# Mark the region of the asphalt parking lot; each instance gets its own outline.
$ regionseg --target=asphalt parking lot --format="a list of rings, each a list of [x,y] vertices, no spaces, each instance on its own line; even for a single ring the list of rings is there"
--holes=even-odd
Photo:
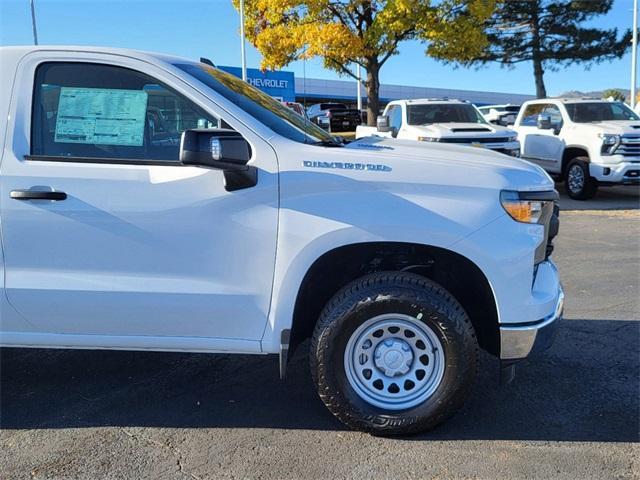
[[[629,209],[631,210],[640,209],[640,189],[635,187],[626,186],[606,187],[600,187],[594,199],[587,201],[579,201],[570,199],[565,192],[563,184],[558,184],[557,187],[561,195],[560,204],[562,210],[614,210]]]
[[[541,357],[519,366],[515,382],[502,388],[497,385],[498,362],[485,355],[473,398],[458,415],[434,431],[412,438],[382,439],[347,430],[328,413],[313,390],[303,349],[295,353],[286,382],[278,381],[277,359],[271,358],[150,353],[22,350],[3,349],[0,354],[0,478],[168,478],[291,478],[320,479],[359,478],[393,479],[406,478],[556,478],[579,479],[640,478],[640,212],[637,192],[611,190],[592,203],[580,203],[581,211],[563,212],[556,256],[567,294],[566,317],[555,345]],[[572,209],[573,202],[563,197],[561,206]]]

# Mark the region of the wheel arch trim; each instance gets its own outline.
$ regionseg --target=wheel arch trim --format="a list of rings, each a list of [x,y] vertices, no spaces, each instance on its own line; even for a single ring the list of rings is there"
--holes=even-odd
[[[574,144],[570,144],[565,146],[562,154],[561,169],[561,174],[564,175],[567,166],[570,161],[577,157],[585,157],[587,162],[590,162],[590,155],[589,151],[587,147],[583,145]],[[573,153],[578,153],[579,151],[585,155],[576,155]]]
[[[269,317],[262,340],[263,351],[269,353],[278,353],[280,349],[280,335],[283,330],[294,328],[294,321],[296,309],[303,287],[314,267],[331,255],[343,249],[353,247],[368,247],[378,244],[382,245],[411,246],[428,249],[435,249],[457,257],[471,265],[481,274],[489,290],[496,313],[497,329],[500,315],[498,301],[493,284],[486,272],[481,266],[482,262],[471,257],[468,253],[452,247],[459,242],[454,241],[444,244],[411,241],[407,238],[386,239],[374,238],[345,238],[341,241],[323,245],[319,250],[317,244],[324,243],[322,237],[301,251],[288,262],[289,267],[280,279],[277,271]]]

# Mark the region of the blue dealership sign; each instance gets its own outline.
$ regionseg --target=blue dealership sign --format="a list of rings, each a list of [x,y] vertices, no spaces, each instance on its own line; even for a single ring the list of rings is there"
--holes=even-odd
[[[295,101],[295,78],[293,72],[283,71],[262,71],[258,69],[247,68],[247,81],[251,84],[267,94],[273,97],[287,101]],[[222,66],[218,66],[218,68],[231,74],[241,78],[242,74],[241,68],[237,67]]]

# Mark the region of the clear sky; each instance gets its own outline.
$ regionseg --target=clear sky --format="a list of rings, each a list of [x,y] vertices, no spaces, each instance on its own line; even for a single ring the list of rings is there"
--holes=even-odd
[[[240,65],[239,15],[228,0],[35,0],[39,40],[39,44],[64,44],[124,47],[169,53],[196,59],[205,56],[220,65]],[[381,73],[381,83],[533,94],[535,90],[531,64],[522,64],[513,70],[501,69],[497,64],[480,69],[456,69],[425,57],[424,46],[416,42],[403,43],[399,54],[388,61]],[[630,88],[630,69],[631,57],[629,52],[622,60],[595,65],[588,71],[582,66],[574,66],[555,72],[547,72],[545,77],[548,93],[553,96],[569,90],[589,91],[610,88]],[[29,0],[0,0],[0,45],[20,45],[33,43],[32,35]],[[595,26],[617,27],[621,30],[631,27],[633,0],[616,0],[611,12],[593,22]],[[337,74],[324,69],[320,61],[307,61],[305,74],[310,78],[337,79]],[[260,67],[260,53],[248,45],[248,67]],[[284,68],[295,72],[296,76],[302,76],[303,66],[300,61]]]

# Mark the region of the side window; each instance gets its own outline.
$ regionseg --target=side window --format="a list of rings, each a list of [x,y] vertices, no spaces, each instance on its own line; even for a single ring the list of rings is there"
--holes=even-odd
[[[552,104],[533,104],[526,107],[521,124],[523,126],[531,126],[536,127],[537,125],[538,116],[541,114],[549,115],[553,129],[558,131],[562,128],[563,122],[562,115],[558,107]]]
[[[549,106],[545,104],[531,104],[526,107],[521,122],[521,126],[531,126],[536,127],[538,115],[542,113],[545,107]]]
[[[117,159],[134,161],[178,160],[181,135],[184,130],[196,128],[217,128],[223,124],[220,120],[206,113],[198,106],[146,74],[125,68],[99,64],[77,63],[44,63],[37,68],[36,75],[32,116],[31,155]]]
[[[559,109],[556,105],[546,105],[543,111],[544,114],[549,116],[551,120],[551,124],[554,130],[558,131],[562,128],[563,124],[562,114]]]
[[[393,117],[394,111],[396,108],[396,106],[395,105],[391,105],[386,111],[386,115],[389,119],[389,123],[391,127],[392,126],[391,122]]]
[[[398,131],[402,126],[402,107],[398,105],[393,105],[390,109],[388,113],[389,118],[390,126]]]

